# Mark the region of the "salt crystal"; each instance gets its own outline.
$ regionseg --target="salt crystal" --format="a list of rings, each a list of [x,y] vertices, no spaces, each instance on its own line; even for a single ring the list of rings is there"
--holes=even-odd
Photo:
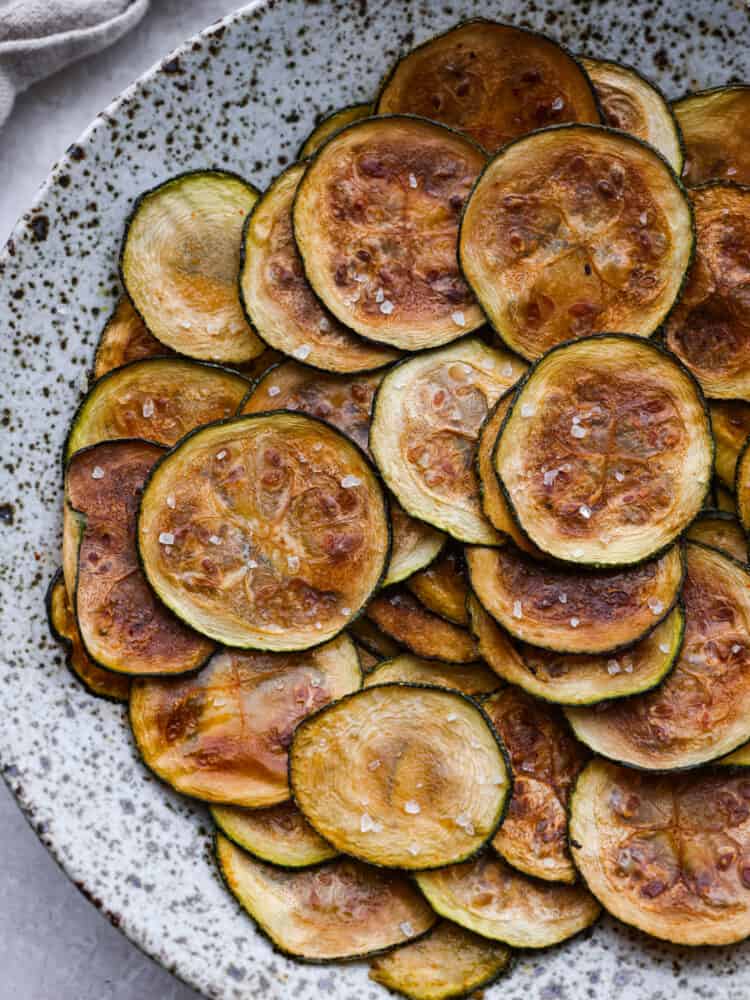
[[[614,659],[610,659],[607,663],[607,670],[610,675],[615,675],[620,673],[621,669],[620,665],[618,661]]]
[[[572,418],[572,422],[575,426],[576,425],[580,424],[581,418],[579,415],[574,415]]]
[[[99,466],[95,466],[92,471],[91,475],[92,479],[97,480],[104,478],[105,474],[104,470]]]
[[[664,609],[664,604],[659,600],[654,598],[650,598],[647,603],[649,608],[654,615],[659,615]]]
[[[415,843],[411,843],[408,848],[409,853],[413,856],[417,856],[420,852],[421,849],[419,844]]]
[[[731,653],[736,654],[740,652],[742,648],[741,645],[734,643],[731,648]]]
[[[351,608],[347,607],[342,607],[341,609],[341,613],[346,616],[349,616],[351,613]]]
[[[574,438],[581,439],[585,437],[587,433],[586,429],[577,424],[573,424],[571,427],[571,434]]]
[[[629,674],[633,673],[634,667],[633,662],[629,660],[625,662],[624,668],[625,672]]]
[[[670,652],[670,648],[668,644],[666,643],[661,643],[658,648],[662,653],[666,654]]]
[[[362,833],[371,832],[382,832],[382,824],[374,820],[365,811],[360,818],[360,830]]]
[[[174,534],[170,532],[161,532],[158,539],[161,544],[165,545],[170,546],[174,544],[175,538]]]
[[[274,385],[269,387],[268,391],[268,395],[272,397],[279,395],[281,391],[280,387]]]
[[[648,212],[642,212],[639,217],[639,221],[642,226],[647,225],[648,221]]]
[[[300,560],[298,556],[294,555],[288,555],[287,560],[288,567],[292,572],[296,572],[300,566]]]
[[[621,482],[623,482],[625,478],[624,474],[618,470],[614,474],[616,481]]]
[[[584,554],[584,549],[580,547],[577,547],[572,550],[572,554],[574,558],[581,558]]]
[[[296,359],[302,361],[306,360],[311,352],[311,348],[308,344],[303,344],[296,348],[292,352],[292,356]]]
[[[367,766],[369,771],[375,771],[380,767],[382,763],[380,759],[373,759]]]
[[[592,512],[590,508],[586,505],[581,505],[579,508],[579,512],[581,516],[585,519],[590,519]]]
[[[331,330],[331,325],[328,319],[324,315],[320,320],[318,324],[318,328],[323,332],[327,332]]]
[[[559,594],[558,599],[560,603],[565,604],[567,603],[567,593],[563,592]]]
[[[414,936],[414,929],[412,925],[409,921],[404,921],[399,924],[400,929],[405,936]]]
[[[580,619],[576,617],[571,617],[570,622],[570,626],[574,629],[578,627],[580,623]]]
[[[544,485],[552,485],[559,474],[560,470],[558,469],[544,471],[543,478]]]
[[[375,299],[376,303],[381,304],[384,300],[385,296],[384,292],[382,288],[377,288],[375,295]]]
[[[551,107],[553,111],[557,112],[562,110],[565,103],[563,97],[557,97],[552,103]]]
[[[176,498],[171,494],[167,496],[166,501],[167,506],[171,509],[176,509]]]
[[[319,622],[315,622],[314,625],[315,629],[318,630],[322,630],[322,623]]]
[[[416,189],[418,185],[417,180],[414,174],[410,172],[409,179],[409,185],[412,189]]]
[[[514,373],[512,364],[510,362],[506,363],[501,372],[504,377],[512,377]]]
[[[221,539],[218,535],[212,534],[209,538],[209,542],[214,545],[218,545],[221,544]]]
[[[465,314],[461,311],[456,311],[452,313],[451,317],[454,323],[458,326],[465,326]]]
[[[143,417],[147,419],[152,417],[155,411],[155,407],[154,403],[152,399],[148,399],[143,402],[142,409],[142,413]]]
[[[221,461],[225,459],[227,455],[227,451],[223,448],[222,450],[218,452],[216,456],[217,460]]]
[[[421,813],[421,807],[416,801],[412,800],[408,800],[404,805],[404,810],[407,814],[414,815]]]
[[[447,722],[451,722],[455,721],[458,717],[456,713],[450,713],[447,717]]]
[[[737,168],[733,166],[731,166],[727,168],[726,172],[728,176],[735,176],[737,173]]]
[[[380,312],[385,315],[389,315],[393,312],[394,306],[390,300],[386,299],[380,304]]]
[[[532,417],[536,412],[536,408],[533,404],[525,403],[521,407],[521,416],[525,418]]]
[[[522,605],[520,600],[515,600],[513,607],[513,617],[517,619],[522,619]]]
[[[258,568],[258,563],[255,559],[250,559],[247,564],[249,569],[253,569]]]
[[[354,475],[347,475],[341,479],[341,486],[346,489],[356,487],[362,484],[362,480]]]

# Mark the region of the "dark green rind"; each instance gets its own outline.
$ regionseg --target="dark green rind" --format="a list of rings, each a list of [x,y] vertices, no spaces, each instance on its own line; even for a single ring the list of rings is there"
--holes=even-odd
[[[324,115],[302,142],[296,156],[296,160],[304,160],[315,154],[315,150],[306,151],[306,147],[312,142],[323,127],[333,125],[337,118],[347,113],[360,109],[369,109],[369,114],[365,113],[360,117],[372,117],[375,113],[373,103],[364,102],[353,102],[338,108]],[[338,132],[352,122],[348,122],[344,125],[336,128],[330,133],[329,137]]]
[[[338,859],[338,856],[326,858],[322,860],[301,864],[282,863],[277,860],[273,860],[254,850],[234,836],[220,823],[216,816],[215,809],[216,803],[209,803],[209,810],[217,832],[230,841],[238,848],[259,861],[272,867],[292,872],[301,872],[313,870]]]
[[[518,383],[508,389],[500,396],[496,402],[490,409],[480,426],[475,453],[473,465],[476,477],[479,484],[480,502],[482,512],[487,520],[492,524],[491,520],[487,514],[485,506],[485,489],[483,480],[480,474],[479,463],[479,449],[478,445],[480,440],[486,427],[494,416],[499,406],[512,395],[516,393],[525,376],[521,376]],[[495,448],[497,443],[497,439],[491,453],[491,460],[494,468],[494,462]],[[498,440],[503,427],[505,421],[504,420],[498,435]],[[498,528],[494,529],[502,534]]]

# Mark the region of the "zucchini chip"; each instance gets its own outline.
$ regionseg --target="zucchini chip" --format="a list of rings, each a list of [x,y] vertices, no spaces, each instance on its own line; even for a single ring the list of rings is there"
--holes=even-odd
[[[233,363],[249,361],[261,354],[265,347],[246,322],[239,298],[238,279],[243,223],[258,197],[257,191],[240,177],[216,169],[181,174],[139,197],[128,223],[120,261],[122,281],[133,304],[149,331],[163,344],[181,354],[204,360]]]
[[[705,510],[701,511],[686,533],[686,537],[691,541],[696,541],[717,549],[744,563],[748,563],[748,546],[747,537],[737,518],[734,514],[721,510]]]
[[[677,174],[681,172],[683,164],[683,152],[681,131],[671,107],[660,90],[633,67],[609,61],[583,57],[581,61],[592,83],[601,107],[604,124],[629,133],[654,147],[667,161]]]
[[[468,134],[491,153],[518,136],[545,126],[574,121],[597,123],[600,119],[598,105],[590,81],[579,63],[563,48],[551,39],[536,32],[479,18],[467,21],[419,46],[399,61],[385,81],[377,102],[377,114],[410,113],[438,121]]]
[[[589,654],[613,652],[644,638],[668,615],[677,602],[683,579],[683,557],[680,545],[673,546],[660,558],[621,570],[584,571],[571,567],[539,563],[509,543],[502,548],[470,547],[465,551],[472,590],[485,610],[514,637],[529,644],[560,653]]]
[[[426,353],[398,364],[383,378],[375,400],[369,445],[386,483],[408,513],[431,524],[461,541],[497,545],[500,537],[482,513],[474,456],[481,424],[498,398],[523,375],[526,365],[504,351],[490,348],[477,338],[469,338],[441,350]]]
[[[432,563],[436,559],[446,543],[446,536],[431,526],[408,515],[395,498],[389,495],[392,539],[392,548],[391,557],[386,575],[383,581],[384,586],[398,583]]]
[[[575,863],[594,895],[614,917],[652,936],[681,946],[726,945],[750,936],[750,870],[746,861],[750,850],[750,786],[745,777],[705,770],[677,777],[640,774],[596,758],[580,774],[571,799],[570,834]]]
[[[484,700],[483,706],[509,755],[513,777],[513,790],[506,817],[491,846],[514,868],[546,881],[573,883],[577,878],[567,843],[567,807],[570,790],[578,773],[590,755],[572,736],[563,716],[556,707],[539,702],[520,690],[510,687]]]
[[[80,405],[73,419],[65,447],[65,462],[81,449],[103,441],[127,438],[137,438],[168,446],[173,445],[190,431],[201,425],[234,416],[249,390],[249,382],[239,374],[220,367],[176,358],[154,358],[132,362],[111,372],[95,383]]]
[[[291,801],[263,809],[249,809],[233,806],[212,806],[210,812],[217,826],[223,834],[238,846],[260,860],[284,868],[304,868],[330,860],[337,855],[337,851],[328,844],[311,828],[298,809]]]
[[[662,683],[674,665],[681,647],[684,629],[684,614],[679,605],[645,638],[616,656],[607,655],[561,654],[525,644],[515,647],[508,636],[484,610],[475,598],[470,598],[468,603],[473,633],[477,640],[480,654],[502,679],[545,701],[567,705],[588,705],[648,691]]]
[[[734,494],[717,480],[714,480],[714,490],[716,498],[716,506],[719,511],[725,511],[732,514],[737,517],[737,509]]]
[[[282,870],[257,861],[220,834],[216,841],[218,864],[226,886],[260,929],[282,954],[304,961],[318,963],[361,958],[384,951],[420,937],[434,925],[437,918],[406,876],[393,872],[385,872],[348,859],[335,860],[325,865],[299,872]]]
[[[306,138],[299,151],[298,158],[302,160],[310,158],[333,135],[346,126],[363,118],[369,117],[373,112],[372,105],[368,103],[358,103],[349,105],[331,112],[320,121]]]
[[[293,210],[294,233],[308,279],[316,294],[341,323],[368,339],[410,352],[445,344],[484,324],[484,316],[458,270],[456,251],[461,208],[485,162],[485,155],[470,140],[433,122],[402,116],[363,119],[338,132],[316,153],[298,187]]]
[[[65,501],[70,510],[71,548],[76,554],[74,614],[86,654],[99,666],[120,674],[147,676],[179,674],[196,670],[204,664],[213,651],[214,644],[179,621],[154,597],[139,565],[136,544],[136,506],[145,481],[165,450],[157,445],[135,439],[100,443],[75,454],[66,468]]]
[[[146,765],[179,792],[201,800],[257,808],[278,804],[291,798],[286,769],[292,733],[300,720],[329,702],[360,688],[362,679],[355,648],[345,636],[312,651],[292,654],[249,653],[227,650],[218,651],[201,672],[189,678],[140,680],[133,685],[130,704],[130,719],[135,741]]]
[[[425,569],[411,576],[406,582],[406,586],[428,610],[456,624],[464,626],[468,625],[468,613],[466,609],[466,601],[469,592],[464,561],[462,551],[454,545]]]
[[[289,758],[289,772],[294,800],[315,830],[340,851],[376,865],[412,870],[423,870],[457,862],[476,854],[497,831],[510,793],[511,781],[503,752],[489,721],[477,704],[456,690],[399,683],[366,688],[337,702],[300,723],[294,733]]]
[[[245,226],[240,274],[240,292],[245,312],[255,331],[270,346],[315,368],[344,373],[372,370],[394,362],[400,355],[393,349],[361,339],[345,327],[321,305],[307,282],[292,230],[292,207],[296,191],[306,168],[306,163],[296,163],[282,173],[255,205]]]
[[[366,678],[364,686],[368,687],[396,682],[443,687],[456,690],[473,697],[489,694],[497,691],[503,684],[497,674],[481,663],[462,664],[458,663],[441,663],[434,660],[426,660],[407,654],[402,654],[392,659],[386,660],[376,665]]]
[[[710,419],[700,389],[688,371],[651,341],[620,335],[600,335],[557,347],[534,366],[512,402],[495,450],[494,464],[513,514],[530,540],[551,557],[584,566],[605,567],[633,565],[661,552],[680,535],[700,510],[712,482],[713,444]]]
[[[565,711],[577,737],[601,755],[636,768],[665,771],[694,767],[723,757],[750,740],[750,685],[748,681],[750,657],[750,569],[724,554],[694,542],[687,545],[687,572],[683,593],[686,617],[685,637],[678,663],[663,685],[655,691],[596,709],[570,707]]]
[[[370,978],[389,989],[413,1000],[448,1000],[452,998],[467,997],[475,991],[490,985],[507,971],[512,959],[512,952],[504,946],[476,935],[449,921],[441,921],[428,935],[419,941],[403,946],[373,961],[370,972]]]
[[[330,425],[305,415],[281,411],[240,417],[202,428],[183,439],[155,468],[142,497],[138,527],[140,555],[149,581],[161,600],[189,625],[230,647],[276,651],[302,650],[332,639],[353,620],[378,586],[388,561],[390,546],[387,506],[376,472],[356,445]]]
[[[348,630],[356,642],[380,660],[393,658],[403,653],[403,648],[389,636],[380,630],[374,623],[365,617],[361,617],[352,623]]]
[[[478,651],[475,642],[467,630],[428,610],[404,587],[396,586],[377,595],[370,603],[365,612],[368,618],[384,633],[419,657],[457,663],[468,663],[478,659]]]
[[[673,109],[683,134],[686,156],[683,176],[686,183],[692,186],[715,180],[725,180],[750,185],[750,86],[745,84],[722,87],[691,94],[674,103]]]
[[[655,150],[623,132],[588,125],[568,125],[537,132],[505,146],[484,170],[463,212],[459,245],[462,270],[493,326],[510,349],[533,361],[557,344],[601,331],[616,330],[647,337],[659,327],[677,299],[694,251],[693,217],[689,199],[673,171]]]
[[[110,371],[134,361],[152,357],[173,354],[171,350],[160,343],[149,331],[127,297],[122,296],[102,331],[95,357],[94,370],[94,378],[99,379]]]
[[[47,608],[49,625],[53,636],[65,649],[67,666],[71,672],[90,694],[116,702],[128,702],[130,688],[130,679],[100,668],[91,661],[84,648],[68,596],[62,572],[58,570],[50,582],[47,594]]]
[[[746,398],[750,393],[750,243],[750,189],[731,184],[715,183],[691,192],[697,232],[696,256],[690,270],[682,298],[670,315],[665,330],[666,344],[696,376],[707,396],[728,399]]]
[[[382,657],[376,656],[359,643],[355,642],[355,646],[359,657],[360,665],[362,671],[364,675],[369,674],[378,664],[382,662]]]
[[[555,945],[575,935],[595,922],[601,912],[599,904],[584,887],[536,881],[511,868],[499,857],[485,854],[474,860],[435,871],[421,873],[416,876],[417,883],[431,905],[438,914],[484,937],[503,942],[513,947],[536,949]]]
[[[740,400],[710,401],[710,415],[715,444],[715,465],[716,475],[727,491],[733,492],[735,488],[736,468],[738,457],[750,435],[750,403]]]

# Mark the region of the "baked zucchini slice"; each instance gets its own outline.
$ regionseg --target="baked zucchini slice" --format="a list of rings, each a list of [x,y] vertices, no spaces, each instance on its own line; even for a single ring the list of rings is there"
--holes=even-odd
[[[693,255],[694,241],[692,210],[685,191],[671,168],[653,148],[625,133],[606,128],[577,124],[537,131],[504,147],[481,174],[463,213],[459,244],[461,268],[494,328],[510,349],[529,359],[537,359],[555,345],[604,330],[615,330],[647,337],[660,326],[677,299]]]
[[[356,959],[379,953],[419,937],[435,926],[435,915],[408,878],[395,872],[385,872],[348,859],[341,859],[304,871],[287,871],[256,860],[225,837],[217,835],[216,852],[221,874],[227,887],[258,927],[281,953],[302,961],[318,963]]]
[[[399,61],[384,82],[376,105],[378,114],[409,113],[436,120],[466,133],[491,153],[518,136],[542,127],[571,121],[600,122],[599,111],[591,83],[581,65],[563,48],[551,39],[536,32],[479,18],[467,21],[419,46]]]
[[[509,755],[513,777],[513,790],[506,816],[491,845],[513,868],[546,881],[572,883],[577,879],[567,842],[567,807],[570,790],[578,773],[589,757],[588,752],[573,737],[560,710],[536,700],[517,688],[510,687],[487,698],[483,706]]]
[[[295,805],[290,801],[263,809],[250,809],[233,806],[212,806],[210,812],[221,833],[241,848],[260,860],[276,866],[291,869],[304,868],[330,860],[338,853],[312,829]]]
[[[501,821],[510,792],[511,780],[503,751],[489,721],[477,704],[457,691],[422,685],[397,683],[366,688],[323,709],[300,723],[294,733],[289,758],[289,771],[294,800],[314,829],[338,850],[374,865],[420,871],[452,863],[474,855],[491,839]]]
[[[99,666],[120,674],[139,676],[181,674],[201,668],[213,651],[214,643],[184,625],[160,603],[150,589],[139,564],[136,543],[136,508],[145,480],[164,453],[163,447],[136,439],[99,443],[76,453],[66,467],[65,502],[70,511],[70,551],[75,553],[73,609],[85,652]]]
[[[506,352],[488,347],[478,338],[468,338],[454,345],[414,357],[397,365],[384,376],[375,399],[369,445],[386,483],[408,513],[439,528],[460,541],[497,545],[500,537],[481,511],[478,479],[473,458],[482,421],[499,397],[523,375],[526,365]]]
[[[683,134],[686,155],[683,176],[686,183],[692,186],[715,180],[729,180],[737,183],[750,184],[750,87],[747,83],[707,90],[690,94],[673,104],[673,109]]]
[[[253,328],[266,344],[315,368],[342,373],[361,372],[379,368],[396,360],[400,354],[391,348],[364,340],[352,333],[321,305],[307,282],[292,230],[292,206],[299,183],[306,170],[306,163],[296,163],[283,172],[254,206],[245,226],[240,274],[240,293],[245,312]]]
[[[595,758],[580,774],[571,799],[570,835],[575,863],[594,895],[614,917],[652,936],[679,945],[727,945],[750,936],[750,900],[748,896],[750,837],[750,787],[745,777],[705,769],[678,777],[641,774]]]
[[[50,582],[46,599],[49,625],[53,636],[64,648],[66,656],[66,664],[73,675],[86,689],[92,695],[116,702],[128,702],[130,688],[130,678],[99,668],[93,663],[86,653],[81,639],[63,578],[62,570],[58,570]]]
[[[671,107],[660,90],[633,67],[606,60],[583,58],[581,61],[591,81],[601,106],[603,122],[610,127],[622,130],[651,145],[664,157],[677,174],[681,172],[683,164],[683,152],[681,131]]]
[[[453,998],[468,997],[476,991],[493,983],[508,970],[512,960],[512,953],[508,948],[472,933],[449,921],[441,921],[427,936],[416,942],[401,947],[372,961],[369,977],[389,989],[413,1000],[449,1000]]]
[[[735,488],[736,467],[738,457],[750,435],[750,403],[740,400],[710,401],[710,415],[715,444],[715,465],[716,475],[727,491],[733,492]]]
[[[238,279],[243,223],[258,197],[257,190],[237,175],[217,170],[203,170],[178,175],[138,198],[126,229],[120,260],[121,278],[131,301],[152,335],[172,350],[197,359],[227,363],[248,362],[263,352],[265,346],[246,322],[239,298]]]
[[[323,117],[304,141],[297,156],[301,160],[308,159],[333,135],[346,126],[363,118],[369,117],[373,112],[372,105],[368,103],[355,103],[336,110]]]
[[[428,566],[438,557],[446,544],[447,536],[430,525],[409,516],[393,496],[389,495],[392,542],[391,557],[383,584],[388,586],[402,581]]]
[[[745,532],[735,515],[726,511],[718,510],[702,510],[689,528],[686,534],[687,540],[699,542],[721,551],[744,563],[748,563],[748,544]]]
[[[727,183],[714,183],[691,192],[697,232],[696,256],[690,270],[682,298],[670,315],[665,328],[665,343],[696,376],[707,396],[726,399],[747,398],[750,393],[750,210],[750,189]]]
[[[662,557],[631,567],[617,570],[581,571],[573,567],[538,562],[509,543],[501,548],[467,547],[466,558],[472,590],[485,610],[514,637],[526,643],[559,653],[590,654],[614,652],[644,638],[669,614],[679,597],[684,571],[681,545],[672,546]]]
[[[291,798],[286,769],[292,734],[299,721],[325,704],[360,688],[362,680],[358,658],[351,640],[343,636],[312,651],[285,655],[224,650],[217,652],[201,672],[189,678],[140,680],[133,685],[130,703],[130,720],[135,740],[146,766],[179,792],[204,801],[257,808],[275,805]]]
[[[170,349],[161,344],[149,331],[127,297],[123,295],[104,326],[96,352],[93,375],[98,380],[110,371],[134,361],[157,356],[169,355],[173,353]]]
[[[594,923],[601,911],[599,904],[584,887],[536,881],[513,869],[497,856],[484,854],[475,860],[416,875],[417,883],[434,910],[441,916],[487,938],[503,942],[513,947],[533,949],[549,947],[568,939]]]
[[[390,544],[387,503],[374,468],[356,445],[329,424],[302,414],[280,411],[239,417],[202,428],[185,437],[153,471],[141,500],[138,529],[140,554],[149,582],[163,602],[192,627],[228,646],[274,651],[302,650],[330,640],[353,620],[378,586],[389,558]]]
[[[714,480],[714,490],[716,501],[716,508],[720,511],[725,511],[732,514],[737,517],[737,509],[734,494],[728,489],[717,479]]]
[[[458,663],[469,663],[478,659],[478,650],[470,633],[465,629],[428,610],[406,588],[397,585],[377,595],[367,606],[366,615],[380,630],[400,645],[420,657]]]
[[[433,660],[427,660],[407,654],[402,654],[392,659],[381,662],[374,667],[365,680],[364,687],[400,682],[414,684],[429,685],[454,689],[473,697],[485,695],[495,692],[503,685],[499,676],[482,663],[443,663]]]
[[[465,565],[462,551],[455,545],[450,547],[437,559],[425,569],[411,576],[406,582],[407,587],[427,609],[456,624],[464,626],[468,625],[468,613],[466,609],[468,590]]]
[[[398,643],[379,629],[374,623],[365,617],[361,617],[352,623],[348,630],[356,642],[380,660],[393,658],[403,653],[403,647]]]
[[[234,416],[250,388],[249,382],[239,374],[221,367],[175,358],[154,358],[132,362],[111,372],[95,383],[80,405],[73,419],[65,446],[65,462],[78,450],[103,441],[127,438],[137,438],[168,446],[173,445],[190,431],[201,425]]]
[[[661,684],[674,666],[682,644],[684,628],[684,613],[679,605],[646,637],[616,656],[607,655],[562,654],[526,644],[513,645],[508,635],[484,610],[475,597],[468,600],[472,631],[477,641],[480,655],[502,679],[545,701],[567,705],[589,705],[645,692]]]
[[[298,186],[293,209],[294,233],[308,280],[318,297],[342,324],[368,339],[410,352],[448,343],[484,324],[484,316],[459,272],[456,253],[460,212],[474,182],[486,162],[483,152],[465,137],[430,121],[405,116],[363,119],[339,132],[318,150]]]
[[[665,550],[697,515],[710,488],[713,469],[713,442],[710,419],[701,391],[692,375],[669,354],[650,341],[623,335],[599,335],[555,348],[534,366],[512,402],[496,446],[494,464],[510,508],[524,532],[539,549],[557,559],[593,567],[634,565]]]
[[[750,659],[750,569],[719,551],[691,541],[687,546],[687,571],[683,594],[686,617],[685,637],[678,662],[662,686],[653,692],[597,708],[568,708],[565,712],[577,737],[602,756],[636,768],[665,771],[695,767],[723,757],[750,740],[750,686],[748,670]]]

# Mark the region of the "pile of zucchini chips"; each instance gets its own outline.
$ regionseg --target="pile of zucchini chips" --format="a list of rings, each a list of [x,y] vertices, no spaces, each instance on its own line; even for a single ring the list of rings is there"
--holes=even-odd
[[[577,58],[543,35],[487,21],[470,21],[420,46],[393,67],[374,103],[338,110],[314,129],[295,162],[262,195],[236,175],[209,169],[177,176],[140,197],[126,227],[120,263],[125,295],[102,333],[92,385],[73,420],[66,444],[63,565],[48,594],[52,628],[69,646],[69,666],[93,694],[125,702],[142,761],[165,783],[212,808],[219,868],[230,891],[281,952],[313,963],[373,956],[372,978],[416,1000],[462,997],[508,969],[512,950],[554,946],[592,925],[602,909],[655,937],[686,945],[727,944],[750,936],[750,758],[750,449],[750,142],[750,87],[736,85],[689,96],[672,105],[635,70],[611,62]]]

